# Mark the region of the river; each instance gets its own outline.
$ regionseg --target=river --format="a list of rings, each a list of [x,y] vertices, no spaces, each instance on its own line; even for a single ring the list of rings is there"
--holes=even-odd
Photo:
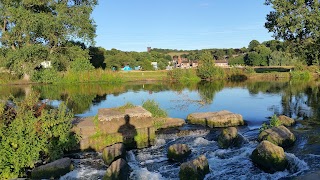
[[[81,117],[94,116],[100,108],[107,108],[121,106],[129,102],[136,105],[140,105],[148,99],[157,101],[162,109],[165,109],[170,117],[185,119],[189,113],[228,110],[242,115],[248,125],[238,128],[239,133],[244,137],[245,142],[240,148],[220,149],[217,144],[215,136],[220,129],[208,129],[202,127],[187,125],[180,129],[190,131],[188,136],[182,137],[170,132],[158,133],[155,146],[143,149],[128,151],[127,158],[132,171],[130,179],[178,179],[179,164],[169,162],[166,156],[166,151],[169,146],[176,143],[186,143],[192,150],[192,158],[204,153],[209,160],[210,172],[204,179],[287,179],[320,169],[320,100],[320,83],[315,81],[307,82],[223,82],[218,82],[183,85],[171,84],[159,82],[147,83],[130,83],[119,86],[113,86],[102,84],[58,85],[32,86],[25,86],[0,87],[1,96],[12,94],[17,97],[22,96],[35,90],[41,94],[41,98],[49,101],[52,106],[56,106],[62,101],[66,101],[69,108],[73,110],[76,115]],[[256,140],[261,124],[267,121],[274,114],[283,114],[293,118],[299,122],[290,130],[296,135],[297,140],[294,146],[286,150],[286,155],[290,163],[290,168],[284,171],[271,174],[262,171],[253,165],[249,157],[258,143]],[[76,169],[60,179],[101,179],[106,169],[101,159],[101,154],[93,152],[69,154],[72,159]]]

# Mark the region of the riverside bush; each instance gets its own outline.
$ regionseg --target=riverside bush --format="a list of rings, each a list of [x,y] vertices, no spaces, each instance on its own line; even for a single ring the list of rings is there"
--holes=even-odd
[[[198,67],[197,72],[198,77],[205,80],[212,80],[223,79],[225,78],[225,74],[224,70],[220,67],[217,67],[213,64],[209,64],[207,65],[203,65]]]
[[[166,111],[160,108],[158,103],[153,100],[148,100],[143,102],[142,107],[149,111],[152,115],[154,117],[166,117],[168,116]]]
[[[38,71],[35,71],[32,76],[31,79],[31,80],[35,82],[48,83],[52,83],[57,82],[58,78],[58,74],[57,71],[52,68],[48,68],[46,69],[42,69]]]
[[[13,101],[15,105],[11,109],[11,113],[7,111],[6,105],[2,104],[0,118],[0,179],[8,179],[22,177],[26,177],[25,170],[35,167],[36,163],[44,161],[52,161],[62,157],[63,153],[75,147],[78,143],[77,138],[71,131],[72,126],[71,122],[74,115],[69,111],[63,102],[57,109],[46,109],[44,105],[38,103],[39,95],[33,94],[20,101],[14,99]],[[8,117],[10,113],[10,119]]]
[[[193,69],[180,69],[176,68],[176,69],[171,70],[167,72],[167,79],[170,81],[182,83],[195,82],[201,81],[200,80],[200,79],[197,75],[195,70]]]
[[[263,123],[259,130],[260,130],[260,132],[264,131],[265,130],[273,127],[277,127],[281,125],[282,125],[282,123],[277,116],[278,115],[273,115],[270,120],[270,121],[269,125],[265,123]]]

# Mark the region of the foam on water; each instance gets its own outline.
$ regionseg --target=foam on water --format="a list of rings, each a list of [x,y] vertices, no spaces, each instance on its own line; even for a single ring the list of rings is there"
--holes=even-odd
[[[137,180],[164,180],[165,178],[161,176],[161,174],[160,173],[152,172],[149,171],[145,168],[139,168],[141,169],[137,169],[133,170],[133,171],[130,176],[130,179]]]
[[[194,142],[194,146],[205,145],[209,145],[210,143],[211,142],[207,140],[202,137],[199,137],[195,139]]]
[[[106,171],[107,170],[99,170],[91,168],[81,168],[72,171],[61,177],[60,180],[79,180],[96,179],[102,179]]]

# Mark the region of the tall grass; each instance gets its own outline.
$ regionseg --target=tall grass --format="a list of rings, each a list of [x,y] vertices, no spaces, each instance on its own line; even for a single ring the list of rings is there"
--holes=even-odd
[[[167,72],[167,79],[171,82],[176,82],[184,84],[191,82],[199,82],[201,79],[197,76],[196,71],[195,69],[174,69]]]
[[[167,117],[168,115],[166,111],[160,108],[158,103],[156,101],[152,100],[147,100],[143,102],[142,107],[149,111],[152,115],[154,117]]]
[[[102,70],[103,69],[97,69],[95,70],[78,72],[70,71],[59,75],[62,77],[55,83],[73,83],[92,82],[100,82],[114,84],[121,83],[124,81],[123,80],[119,74],[115,72]]]

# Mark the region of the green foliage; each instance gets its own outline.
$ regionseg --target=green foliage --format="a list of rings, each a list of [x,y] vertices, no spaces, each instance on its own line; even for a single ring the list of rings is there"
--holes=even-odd
[[[246,66],[245,69],[245,73],[252,74],[256,73],[255,69],[252,67]]]
[[[75,39],[90,44],[94,42],[95,32],[95,25],[90,15],[94,7],[97,3],[97,0],[76,1],[72,0],[58,1],[54,0],[34,1],[19,0],[11,1],[1,1],[0,21],[3,25],[0,30],[1,32],[1,46],[8,51],[4,55],[7,67],[19,74],[31,74],[35,67],[39,66],[40,62],[45,61],[50,61],[54,62],[55,66],[62,66],[75,59],[80,55],[73,51],[73,47],[82,46],[78,43],[70,42],[70,39]]]
[[[35,71],[32,75],[31,80],[35,82],[48,83],[53,83],[58,81],[59,77],[58,78],[58,73],[55,69],[51,68],[46,68],[48,69],[42,69],[38,71]]]
[[[269,61],[269,65],[272,66],[288,66],[296,64],[298,60],[297,59],[296,57],[292,57],[292,55],[288,53],[280,51],[273,51],[270,55]]]
[[[176,68],[167,72],[167,79],[172,82],[178,82],[184,84],[191,82],[196,82],[200,81],[200,79],[197,75],[195,70],[193,69],[178,69]]]
[[[244,55],[240,55],[238,56],[229,58],[228,63],[230,66],[235,65],[244,65],[245,64],[244,60],[245,62],[244,58],[246,57]]]
[[[126,109],[129,109],[135,107],[135,105],[131,104],[133,103],[127,102],[126,104],[117,108],[117,110],[119,110],[121,112],[125,112]]]
[[[260,132],[264,131],[265,130],[273,127],[277,127],[281,125],[282,125],[282,123],[277,116],[278,115],[273,115],[270,120],[270,123],[269,124],[263,123],[259,130],[260,130]]]
[[[69,71],[65,73],[63,73],[56,83],[73,83],[92,82],[99,82],[111,84],[118,84],[122,82],[123,81],[121,77],[118,73],[115,73],[110,71],[99,69],[95,69],[97,70],[85,71]]]
[[[312,77],[311,73],[308,71],[294,71],[290,72],[291,79],[294,80],[310,80]]]
[[[19,79],[20,78],[16,75],[6,72],[2,72],[1,74],[0,72],[0,84],[5,84],[14,82],[14,81]],[[0,70],[1,72],[1,67]]]
[[[14,100],[17,107],[15,110],[15,116],[8,122],[4,124],[3,115],[0,121],[0,167],[0,178],[4,179],[21,177],[25,176],[25,168],[33,168],[36,162],[40,160],[51,161],[60,158],[63,154],[64,151],[71,150],[77,143],[77,138],[71,132],[73,114],[67,110],[66,106],[62,103],[58,109],[41,109],[41,105],[37,107],[39,95],[34,95],[27,96],[23,101]]]
[[[309,0],[302,1],[300,0],[285,1],[281,0],[266,0],[266,5],[271,5],[274,10],[270,12],[267,16],[265,26],[269,31],[274,33],[274,36],[278,39],[282,39],[286,41],[289,46],[289,50],[297,56],[301,58],[309,65],[319,63],[319,59],[320,53],[319,54],[320,40],[320,31],[318,27],[320,26],[319,16],[320,12],[320,5],[319,1]]]
[[[160,108],[158,103],[153,100],[148,100],[144,102],[143,101],[142,107],[149,111],[150,113],[151,111],[152,116],[155,117],[167,117],[168,115],[166,111]]]
[[[75,59],[75,60],[71,62],[70,66],[70,70],[76,72],[89,71],[94,69],[94,68],[88,59],[84,58],[79,58]]]
[[[200,56],[200,60],[199,65],[197,71],[197,76],[201,78],[202,79],[208,80],[221,79],[225,78],[225,74],[223,69],[219,67],[216,67],[213,61],[212,54],[211,56],[210,52],[205,52]]]
[[[260,45],[260,42],[256,40],[252,40],[249,44],[248,47],[248,51],[253,51],[254,49],[255,48]]]

